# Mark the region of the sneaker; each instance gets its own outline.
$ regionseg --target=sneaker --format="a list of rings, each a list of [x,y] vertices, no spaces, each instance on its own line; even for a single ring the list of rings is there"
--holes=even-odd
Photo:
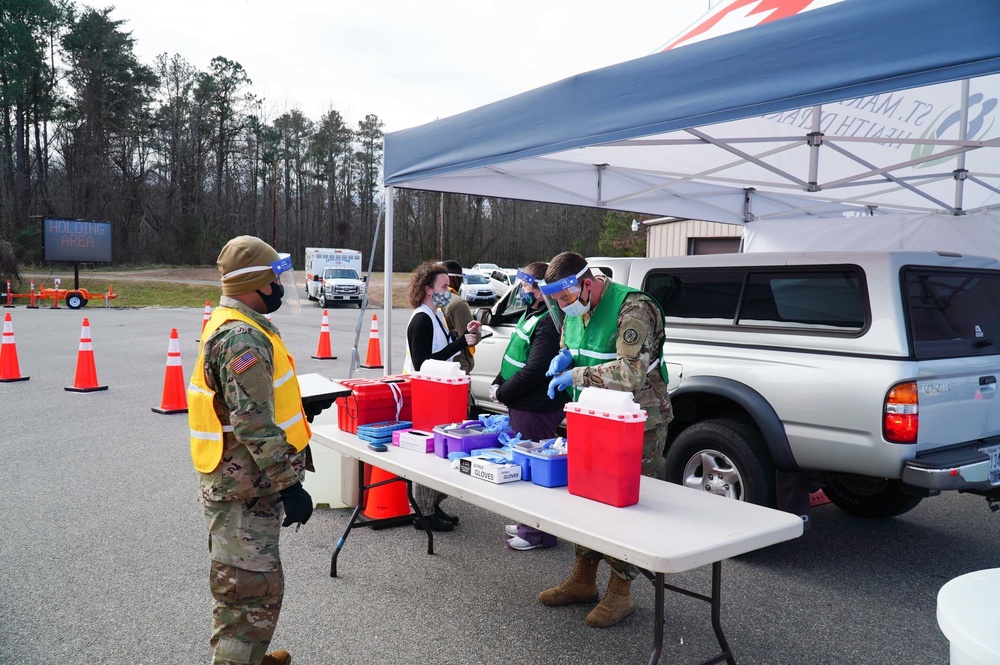
[[[520,551],[525,551],[540,548],[541,544],[535,544],[516,536],[514,536],[506,541],[506,546],[512,549]]]
[[[518,524],[507,524],[504,528],[506,534],[510,537],[516,537],[518,533]]]

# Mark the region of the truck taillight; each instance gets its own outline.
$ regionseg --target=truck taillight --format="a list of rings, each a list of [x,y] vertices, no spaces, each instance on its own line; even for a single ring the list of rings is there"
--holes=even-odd
[[[917,439],[919,421],[918,392],[916,382],[904,382],[896,385],[890,389],[885,400],[884,412],[883,435],[887,441],[895,443],[915,443]]]

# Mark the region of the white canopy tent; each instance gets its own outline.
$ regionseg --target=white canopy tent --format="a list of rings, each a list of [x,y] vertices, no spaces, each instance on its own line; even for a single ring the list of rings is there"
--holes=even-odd
[[[991,257],[1000,260],[1000,211],[972,213],[960,216],[940,214],[916,214],[884,215],[837,220],[814,218],[795,220],[763,220],[744,225],[743,252],[801,251],[809,252],[864,250],[879,251],[903,250],[912,251],[939,251]]]
[[[1000,94],[1000,3],[977,0],[844,0],[831,6],[584,74],[419,127],[385,136],[386,231],[386,273],[392,269],[392,188],[399,187],[561,203],[738,224],[755,220],[909,213],[961,214],[1000,208]],[[391,286],[386,279],[387,311]]]

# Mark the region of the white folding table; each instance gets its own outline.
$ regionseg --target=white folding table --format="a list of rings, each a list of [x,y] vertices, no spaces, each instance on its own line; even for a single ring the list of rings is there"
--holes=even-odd
[[[711,604],[712,624],[721,652],[701,665],[725,662],[736,664],[720,624],[721,560],[796,538],[803,533],[803,521],[796,515],[737,501],[645,477],[641,479],[639,504],[618,508],[570,494],[566,488],[547,488],[524,481],[497,485],[461,473],[440,457],[390,446],[388,452],[373,452],[364,441],[332,424],[313,427],[313,440],[350,458],[381,468],[405,481],[413,508],[411,485],[414,481],[508,518],[638,566],[654,584],[655,593],[654,648],[648,663],[657,663],[662,652],[665,592],[669,590],[705,601]],[[664,583],[666,576],[712,564],[712,595],[705,595]],[[344,533],[339,539],[331,563],[331,576],[336,576],[336,558],[361,511],[360,500]],[[428,553],[433,553],[433,533],[427,527]]]

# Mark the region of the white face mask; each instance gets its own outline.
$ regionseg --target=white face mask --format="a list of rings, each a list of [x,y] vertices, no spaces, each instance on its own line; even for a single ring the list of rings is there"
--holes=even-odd
[[[589,297],[587,303],[582,303],[582,287],[580,296],[573,302],[565,306],[560,306],[560,308],[565,315],[571,317],[579,317],[587,314],[590,310],[590,306]]]
[[[583,304],[579,299],[574,302],[560,308],[566,316],[573,317],[577,317],[582,316],[590,311],[590,303]]]

